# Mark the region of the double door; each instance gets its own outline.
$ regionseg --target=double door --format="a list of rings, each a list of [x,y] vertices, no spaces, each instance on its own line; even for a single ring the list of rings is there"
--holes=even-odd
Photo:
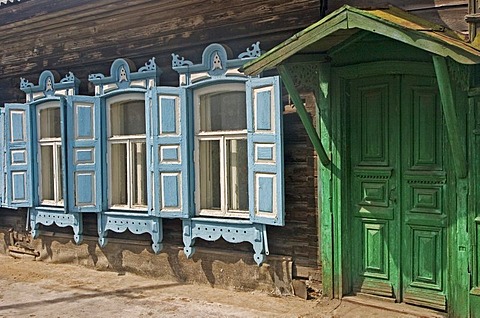
[[[434,78],[425,76],[390,75],[364,78],[348,82],[349,144],[350,177],[349,188],[348,222],[351,228],[350,241],[351,286],[353,291],[394,298],[397,302],[405,302],[440,309],[446,309],[447,263],[447,249],[446,168],[441,107],[437,85]]]

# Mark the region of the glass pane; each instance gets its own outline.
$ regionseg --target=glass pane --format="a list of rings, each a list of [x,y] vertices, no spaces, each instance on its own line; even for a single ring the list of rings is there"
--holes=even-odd
[[[111,184],[111,189],[110,191],[112,200],[111,205],[127,205],[127,148],[127,143],[117,143],[115,144],[111,144],[111,158],[110,162]]]
[[[40,109],[40,139],[47,138],[61,138],[60,121],[60,107],[49,107],[51,108]]]
[[[53,171],[54,173],[53,166],[53,148],[52,144],[47,146],[41,146],[41,201],[49,200],[52,201],[54,200],[54,178]]]
[[[145,108],[143,100],[139,100],[135,101],[124,101],[111,104],[110,109],[110,137],[114,136],[129,135],[144,135],[146,131],[145,122]]]
[[[147,205],[146,172],[146,146],[145,142],[136,142],[132,144],[131,150],[132,166],[132,184],[133,199],[132,206],[141,206],[143,207]]]
[[[57,170],[57,174],[58,194],[58,201],[62,201],[63,199],[63,173],[62,164],[61,149],[61,145],[57,145],[56,148],[56,154]]]
[[[201,122],[200,127],[201,131],[212,131],[235,130],[242,130],[246,129],[246,94],[242,91],[235,91],[231,92],[223,92],[203,95],[200,99],[200,110]]]
[[[200,141],[200,156],[199,160],[200,168],[200,193],[201,209],[221,209],[221,199],[220,176],[220,144],[219,140],[210,140],[206,141]]]
[[[244,138],[240,140],[227,140],[227,147],[226,151],[227,157],[227,170],[228,204],[228,210],[239,210],[248,211],[248,169],[247,146],[247,142]]]

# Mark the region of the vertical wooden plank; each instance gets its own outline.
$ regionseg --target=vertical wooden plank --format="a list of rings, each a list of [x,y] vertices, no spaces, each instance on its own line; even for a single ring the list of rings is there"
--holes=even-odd
[[[332,73],[332,89],[333,89],[330,115],[332,114],[331,121],[332,125],[331,134],[331,142],[332,164],[332,179],[331,183],[332,203],[331,210],[332,208],[333,252],[333,298],[341,298],[346,290],[347,292],[350,287],[350,256],[349,249],[344,249],[343,246],[348,240],[345,233],[342,230],[348,222],[347,218],[342,211],[344,207],[345,199],[342,193],[348,181],[342,182],[342,180],[348,176],[343,170],[344,163],[341,159],[345,158],[344,151],[346,144],[344,126],[345,120],[341,115],[345,110],[346,105],[345,97],[341,94],[345,89],[345,81]]]
[[[317,167],[320,178],[318,181],[318,196],[322,202],[318,204],[319,228],[319,246],[321,258],[323,292],[325,296],[332,298],[334,294],[333,283],[334,276],[333,269],[333,249],[334,245],[333,238],[332,191],[331,183],[332,181],[332,172],[331,167],[334,163],[329,166],[326,166],[319,163]],[[319,94],[317,97],[317,130],[320,137],[321,143],[327,154],[331,154],[331,132],[332,128],[330,100],[330,74],[331,70],[330,63],[325,63],[319,65]]]
[[[449,280],[447,306],[449,315],[453,317],[467,317],[469,308],[469,290],[470,282],[468,258],[469,258],[469,242],[467,226],[468,204],[469,189],[468,184],[469,171],[465,169],[465,176],[458,175],[459,154],[452,149],[456,146],[451,143],[455,143],[464,151],[465,137],[467,121],[467,115],[466,110],[468,102],[466,92],[462,91],[454,82],[447,78],[449,89],[449,93],[447,88],[447,92],[450,96],[451,100],[451,104],[446,106],[451,113],[446,113],[444,102],[444,97],[441,90],[446,88],[438,79],[438,75],[449,76],[445,60],[441,57],[440,66],[444,72],[437,72],[437,78],[438,81],[447,130],[446,151],[448,159],[447,170],[454,170],[456,174],[450,173],[450,181],[447,176],[448,188],[454,190],[447,199],[450,213],[449,218],[450,222],[449,227],[449,238],[447,242],[448,250],[447,254],[449,265]],[[448,125],[452,125],[450,116],[454,116],[454,121],[456,121],[457,133],[456,138],[452,138]],[[434,68],[437,70],[437,64]],[[459,127],[463,127],[462,131]],[[465,152],[461,153],[465,156]]]
[[[466,178],[468,173],[464,147],[462,145],[459,127],[459,123],[455,109],[454,97],[446,60],[443,56],[432,55],[436,75],[439,87],[443,110],[444,112],[447,131],[451,149],[453,154],[453,161],[457,177],[462,178]]]
[[[471,317],[476,318],[480,317],[480,284],[480,250],[478,247],[480,236],[480,208],[478,183],[480,180],[480,170],[478,165],[472,165],[469,181],[469,187],[470,191],[468,205],[469,203],[468,229],[470,236],[470,248],[469,253],[470,265],[470,282],[471,280],[469,303]],[[472,131],[469,142],[469,152],[468,157],[470,162],[474,163],[478,163],[480,159],[480,137],[480,96],[474,96],[469,99],[469,113],[468,117],[469,121],[468,132]]]

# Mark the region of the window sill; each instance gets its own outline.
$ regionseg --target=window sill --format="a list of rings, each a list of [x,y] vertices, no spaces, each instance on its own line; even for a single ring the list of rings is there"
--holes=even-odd
[[[211,222],[218,223],[237,224],[247,224],[249,225],[254,223],[249,220],[241,219],[226,218],[214,217],[195,217],[191,218],[192,221],[201,222]]]
[[[150,217],[150,216],[146,210],[133,210],[129,211],[121,210],[108,210],[103,212],[106,215],[124,216],[128,217],[131,216]]]
[[[40,205],[35,207],[33,207],[37,210],[53,211],[58,212],[63,212],[65,210],[63,206],[50,206]]]

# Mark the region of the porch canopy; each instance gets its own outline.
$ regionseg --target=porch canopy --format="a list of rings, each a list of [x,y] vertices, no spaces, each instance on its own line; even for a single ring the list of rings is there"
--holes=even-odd
[[[349,40],[355,35],[363,30],[382,35],[443,57],[449,57],[461,64],[480,64],[480,51],[465,41],[465,35],[457,33],[451,30],[423,19],[392,6],[376,9],[360,9],[345,5],[319,21],[294,35],[258,58],[244,65],[243,71],[249,75],[256,75],[265,70],[273,68],[282,63],[295,54],[328,54],[330,50]]]
[[[444,27],[423,19],[390,5],[381,8],[361,9],[345,5],[302,31],[301,31],[256,59],[244,65],[243,70],[247,75],[256,75],[265,70],[274,68],[278,70],[319,157],[323,165],[328,166],[330,162],[330,158],[323,146],[299,95],[287,66],[291,63],[308,62],[327,62],[330,55],[356,41],[361,40],[363,34],[373,33],[381,35],[431,53],[439,88],[450,143],[454,157],[454,165],[458,177],[463,178],[467,175],[466,155],[461,142],[460,131],[456,114],[451,83],[446,58],[450,58],[456,62],[462,64],[471,65],[480,63],[480,51],[466,41],[465,36]],[[322,87],[328,87],[328,83],[318,83]]]

